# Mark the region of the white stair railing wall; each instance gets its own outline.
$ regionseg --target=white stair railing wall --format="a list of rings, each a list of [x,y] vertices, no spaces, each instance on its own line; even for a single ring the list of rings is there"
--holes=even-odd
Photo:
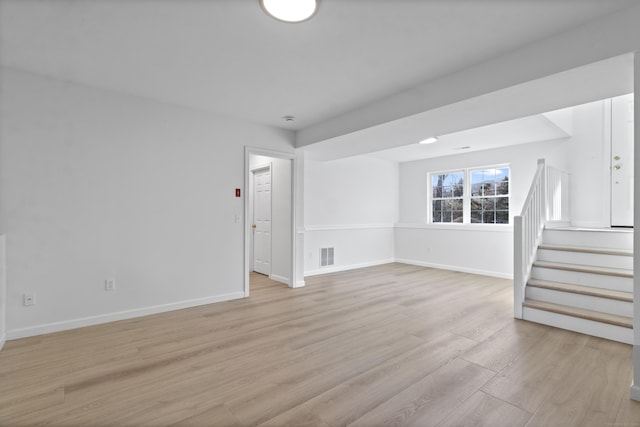
[[[569,173],[554,167],[546,165],[546,194],[547,206],[546,227],[562,227],[570,225],[569,198],[568,196],[569,186]]]
[[[526,283],[530,278],[532,266],[535,260],[537,248],[541,241],[543,229],[548,222],[558,225],[568,225],[570,220],[568,191],[569,185],[569,174],[556,168],[546,166],[544,159],[539,159],[538,164],[534,178],[520,215],[514,217],[514,317],[522,320],[522,305],[524,301]]]

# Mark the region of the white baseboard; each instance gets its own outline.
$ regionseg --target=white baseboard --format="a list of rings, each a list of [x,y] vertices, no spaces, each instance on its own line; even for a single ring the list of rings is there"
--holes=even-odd
[[[426,262],[414,260],[402,259],[396,259],[395,262],[400,263],[419,266],[433,268],[456,271],[461,272],[493,277],[508,279],[513,279],[513,274],[500,272],[491,271],[475,269],[457,266],[446,265]]]
[[[6,334],[4,334],[0,336],[0,349],[1,351],[6,341]]]
[[[339,266],[325,267],[320,269],[308,271],[307,270],[304,274],[305,277],[318,275],[337,272],[345,271],[354,269],[374,266],[386,264],[395,262],[395,259],[391,258],[392,259],[387,259],[368,262],[362,263]]]
[[[636,401],[640,401],[640,385],[635,385],[635,384],[631,386],[630,395],[631,395],[631,399]]]
[[[306,283],[305,282],[304,280],[298,280],[300,281],[296,281],[293,287],[294,288],[299,288],[304,287]]]
[[[273,274],[270,274],[269,277],[272,280],[283,283],[289,285],[289,279],[285,277]]]
[[[220,295],[177,302],[106,314],[39,325],[7,331],[6,339],[10,340],[56,332],[111,322],[139,317],[187,308],[242,298],[245,296],[244,291]]]

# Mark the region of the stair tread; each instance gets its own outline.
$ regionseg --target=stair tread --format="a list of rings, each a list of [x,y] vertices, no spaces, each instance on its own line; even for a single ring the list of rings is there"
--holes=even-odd
[[[633,250],[618,249],[604,248],[600,247],[578,246],[570,245],[550,244],[544,243],[539,245],[539,249],[553,250],[562,251],[573,252],[586,253],[608,255],[633,256]]]
[[[602,288],[598,288],[587,286],[557,282],[535,279],[530,279],[526,285],[529,286],[572,293],[610,299],[629,302],[633,302],[633,293],[629,292],[619,291]]]
[[[558,304],[552,303],[529,299],[525,299],[523,303],[523,307],[541,310],[569,316],[576,317],[627,328],[633,328],[633,319],[630,317],[622,316],[595,311]]]
[[[634,274],[632,270],[616,268],[593,266],[577,264],[572,264],[555,262],[545,261],[535,261],[533,265],[535,267],[555,269],[570,271],[605,275],[632,278]]]

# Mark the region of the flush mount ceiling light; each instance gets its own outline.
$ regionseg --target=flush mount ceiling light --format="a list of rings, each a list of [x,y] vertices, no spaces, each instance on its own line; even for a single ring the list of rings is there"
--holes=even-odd
[[[430,137],[420,141],[419,144],[430,144],[435,142],[439,139],[436,137]]]
[[[260,0],[260,5],[266,13],[276,19],[286,22],[293,23],[305,21],[313,16],[317,10],[318,0]]]

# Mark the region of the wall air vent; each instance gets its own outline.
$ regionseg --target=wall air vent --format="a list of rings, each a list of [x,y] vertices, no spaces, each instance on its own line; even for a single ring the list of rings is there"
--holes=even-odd
[[[332,247],[330,248],[321,248],[320,251],[320,267],[322,267],[334,265],[334,248]]]

